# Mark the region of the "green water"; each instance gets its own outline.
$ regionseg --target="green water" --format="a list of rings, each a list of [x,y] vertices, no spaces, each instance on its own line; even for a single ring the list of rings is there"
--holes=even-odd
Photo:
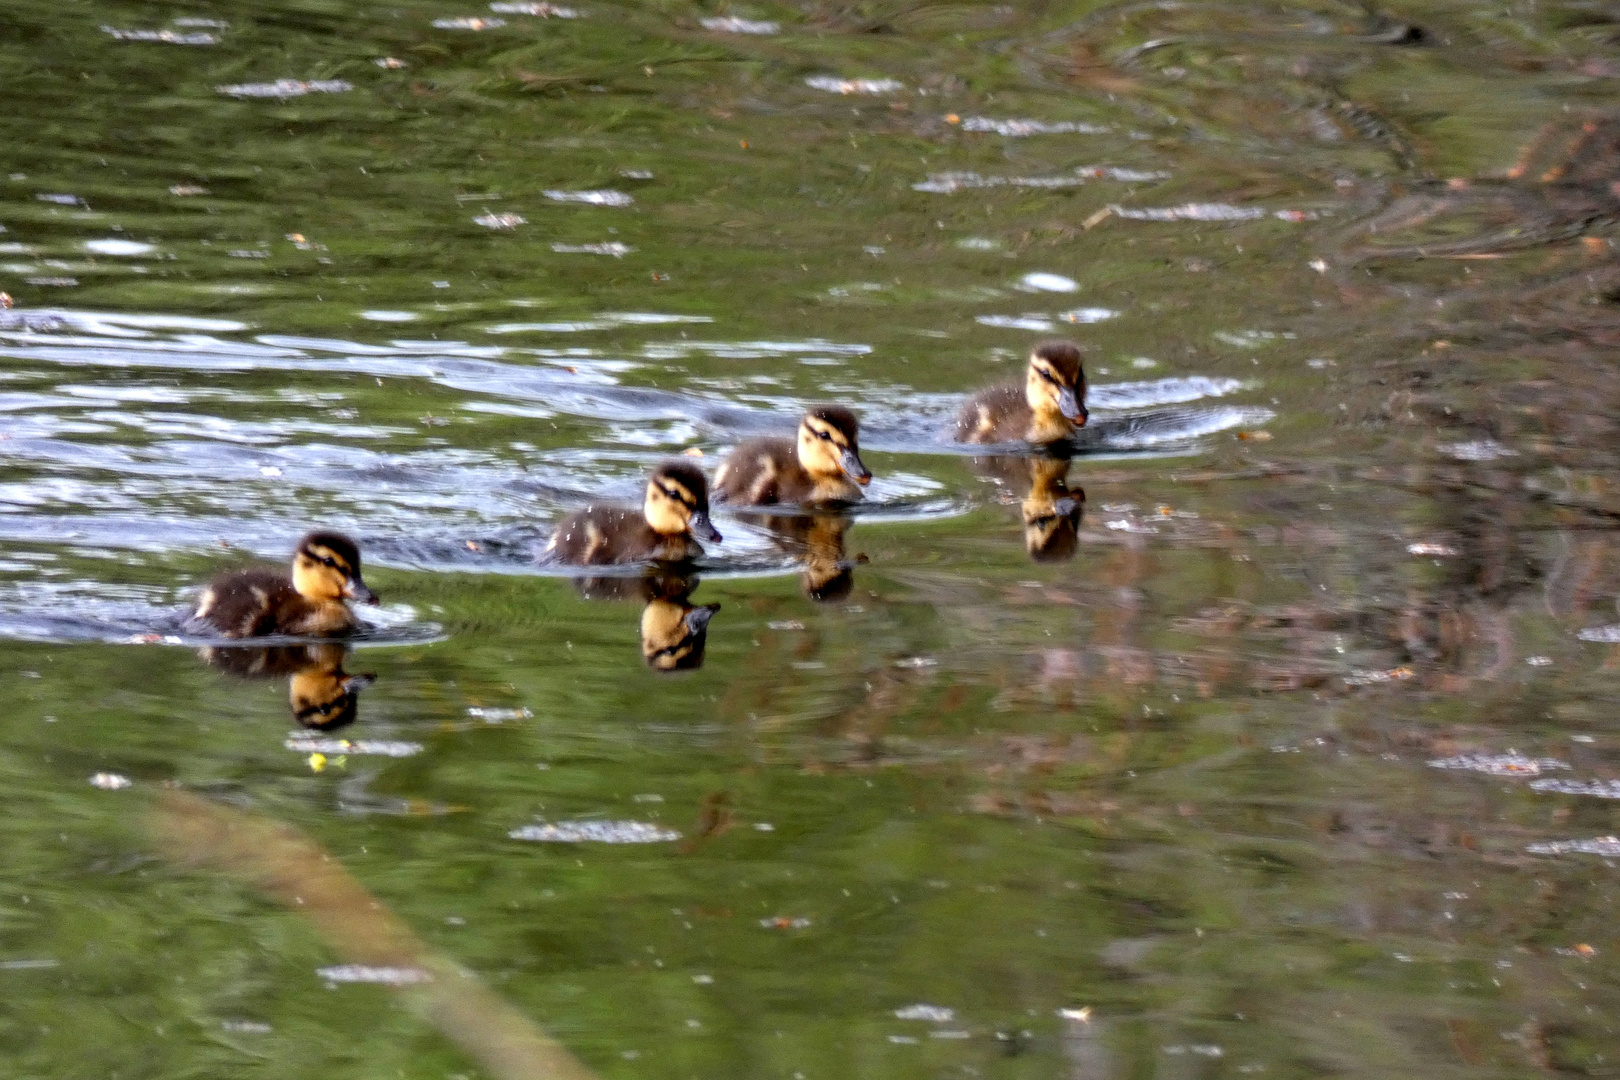
[[[174,859],[146,824],[158,793],[176,786],[302,829],[434,949],[467,968],[606,1078],[1620,1076],[1614,846],[1556,847],[1620,833],[1616,704],[1620,418],[1620,267],[1614,252],[1620,16],[1597,3],[1236,4],[571,4],[575,19],[489,11],[476,4],[12,2],[0,14],[0,291],[0,587],[0,776],[7,794],[0,890],[0,1075],[31,1078],[491,1076],[382,986],[328,980],[339,958],[302,917],[229,874]],[[875,481],[836,551],[727,512],[689,602],[718,605],[700,669],[666,676],[642,663],[641,602],[536,570],[531,555],[561,515],[594,496],[633,500],[653,462],[692,449],[708,469],[744,434],[790,430],[806,403],[854,406]],[[257,559],[281,562],[312,525],[353,532],[385,608],[343,669],[376,676],[341,732],[298,732],[284,674],[249,680],[204,664],[176,616],[213,572]],[[1017,374],[1031,342],[1055,334],[1085,342],[1095,438],[1066,474],[1087,500],[1073,558],[1033,561],[1023,539],[1027,465],[961,455],[943,437],[963,392]],[[514,829],[579,821],[648,823],[682,836],[648,844],[524,842]],[[825,556],[849,569],[849,593],[811,598],[803,564]],[[779,24],[772,35],[704,28],[725,15]],[[317,84],[299,97],[242,96],[279,79]],[[614,191],[601,206],[546,195]]]

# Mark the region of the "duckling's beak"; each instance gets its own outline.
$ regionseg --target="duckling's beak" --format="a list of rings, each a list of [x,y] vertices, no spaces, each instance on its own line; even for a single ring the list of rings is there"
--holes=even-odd
[[[851,447],[843,450],[840,462],[842,468],[847,475],[861,485],[865,486],[869,484],[872,478],[872,474],[864,465],[855,449]]]
[[[699,539],[708,542],[718,543],[722,541],[722,536],[711,522],[706,511],[695,511],[690,516],[688,526],[691,533]]]
[[[703,633],[714,614],[720,610],[721,605],[717,603],[694,607],[683,616],[683,620],[689,632],[694,635]]]
[[[1065,417],[1081,427],[1085,426],[1089,417],[1088,409],[1080,402],[1074,387],[1065,387],[1060,389],[1058,397],[1058,407],[1061,414]]]
[[[346,694],[354,694],[376,682],[376,675],[372,673],[360,673],[362,674],[346,675],[341,684],[342,691]]]
[[[381,600],[364,583],[358,576],[347,578],[341,593],[344,598],[374,606],[379,605]]]

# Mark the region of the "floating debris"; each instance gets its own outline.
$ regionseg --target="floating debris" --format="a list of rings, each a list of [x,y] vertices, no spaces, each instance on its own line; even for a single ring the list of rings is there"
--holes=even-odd
[[[1106,126],[1077,122],[1049,122],[1021,119],[1000,120],[986,117],[966,117],[953,121],[947,116],[947,121],[959,123],[963,131],[974,132],[987,132],[1010,137],[1022,137],[1047,134],[1104,134],[1112,130]]]
[[[152,253],[158,250],[154,244],[115,238],[85,241],[84,248],[91,253],[110,256],[138,256]]]
[[[797,620],[777,620],[766,623],[769,629],[779,631],[801,631],[805,629],[805,624]]]
[[[997,328],[1023,330],[1034,332],[1050,332],[1056,329],[1056,324],[1048,317],[1038,314],[1027,314],[1020,316],[988,315],[976,316],[975,321],[979,324]]]
[[[487,228],[501,230],[510,230],[526,223],[526,219],[515,213],[486,213],[473,219],[474,223]]]
[[[1408,553],[1414,555],[1440,557],[1452,557],[1458,554],[1456,549],[1448,545],[1435,542],[1415,542],[1407,546]]]
[[[25,283],[39,287],[75,287],[79,285],[78,278],[63,276],[31,276],[24,279]]]
[[[582,17],[576,9],[543,2],[495,2],[490,4],[490,10],[504,14],[519,14],[545,18],[574,19]]]
[[[424,969],[407,967],[385,967],[354,964],[345,964],[317,969],[316,974],[331,983],[363,983],[393,986],[411,985],[431,981],[432,976]]]
[[[701,20],[701,25],[706,29],[719,32],[765,36],[777,34],[781,28],[778,23],[770,21],[757,21],[734,17],[710,17]]]
[[[620,242],[604,242],[573,245],[562,243],[553,243],[550,248],[556,253],[572,253],[606,255],[619,258],[634,252],[635,248]]]
[[[1570,769],[1570,765],[1559,760],[1548,758],[1531,758],[1513,750],[1503,755],[1467,754],[1427,761],[1428,766],[1436,769],[1479,772],[1487,775],[1507,777],[1537,776],[1545,771]]]
[[[1063,1019],[1076,1022],[1089,1023],[1094,1009],[1090,1005],[1077,1009],[1063,1008],[1057,1009],[1057,1015]]]
[[[1553,662],[1552,658],[1544,655],[1535,655],[1526,657],[1525,662],[1528,666],[1539,667],[1550,666]]]
[[[1597,950],[1589,944],[1582,943],[1571,947],[1556,947],[1553,951],[1559,955],[1570,956],[1577,956],[1589,959],[1597,954]]]
[[[1606,836],[1591,839],[1537,842],[1527,846],[1526,851],[1533,854],[1559,855],[1564,854],[1591,854],[1611,858],[1620,857],[1620,838],[1613,836]]]
[[[1403,681],[1415,677],[1415,673],[1408,667],[1402,666],[1391,669],[1354,669],[1350,675],[1345,677],[1345,683],[1352,686],[1380,684],[1395,681]]]
[[[936,174],[930,174],[926,180],[912,185],[913,190],[931,193],[951,194],[961,190],[1006,186],[1047,189],[1080,186],[1086,181],[1079,176],[1021,177],[984,176],[971,172],[947,172]]]
[[[647,823],[630,821],[580,820],[576,821],[529,825],[512,830],[507,834],[511,839],[539,842],[572,843],[588,842],[612,844],[639,844],[668,842],[680,839],[680,832]]]
[[[208,189],[195,184],[177,183],[169,187],[170,194],[179,197],[188,197],[205,195],[209,194]]]
[[[935,658],[917,656],[894,661],[894,667],[908,669],[924,669],[937,666],[940,662]]]
[[[759,920],[762,928],[783,930],[790,929],[804,929],[812,925],[812,920],[805,917],[796,917],[779,916]]]
[[[286,749],[294,752],[308,754],[329,754],[367,756],[379,756],[399,758],[414,756],[424,749],[423,744],[403,741],[327,739],[308,736],[294,735],[287,738],[284,743]]]
[[[220,40],[219,36],[205,32],[180,33],[170,29],[156,30],[148,30],[142,29],[126,30],[103,25],[99,29],[118,40],[144,42],[153,42],[193,46],[205,46],[217,44]]]
[[[1590,796],[1607,799],[1620,799],[1620,780],[1604,780],[1582,781],[1553,778],[1546,778],[1531,781],[1530,789],[1540,792]]]
[[[651,170],[631,168],[624,168],[619,171],[619,175],[624,178],[645,181],[654,179],[654,174]]]
[[[250,1034],[267,1034],[273,1031],[272,1025],[260,1022],[243,1020],[223,1020],[220,1025],[221,1029],[228,1032]]]
[[[634,201],[633,197],[625,193],[608,189],[600,190],[569,191],[561,190],[545,190],[542,194],[553,201],[615,207],[622,207],[632,205]]]
[[[373,62],[378,66],[385,69],[394,70],[402,69],[408,66],[407,62],[391,56],[389,57],[381,57],[375,58]]]
[[[513,708],[472,706],[466,709],[466,715],[473,718],[482,720],[486,723],[495,724],[516,720],[531,719],[534,715],[531,710],[525,707]]]
[[[89,783],[98,789],[110,791],[126,789],[132,786],[132,781],[127,777],[120,774],[105,772],[98,772],[89,779]]]
[[[904,84],[897,80],[889,79],[844,79],[828,75],[808,76],[803,82],[812,88],[845,95],[856,94],[878,94],[894,92],[904,89]]]
[[[1213,1058],[1219,1058],[1224,1056],[1224,1051],[1222,1047],[1212,1044],[1187,1044],[1185,1045],[1175,1045],[1163,1047],[1163,1052],[1169,1055],[1178,1055],[1189,1054]]]
[[[82,199],[76,195],[61,193],[39,193],[35,195],[36,201],[48,202],[63,205],[77,206],[83,204]]]
[[[435,28],[442,29],[471,31],[475,32],[507,26],[506,20],[498,18],[468,17],[448,17],[434,20],[432,24]]]
[[[1473,462],[1487,462],[1509,457],[1517,456],[1518,452],[1491,439],[1480,439],[1462,442],[1443,444],[1437,447],[1440,452],[1459,460]]]
[[[241,98],[254,98],[283,100],[313,94],[335,94],[353,90],[353,85],[345,80],[316,80],[310,81],[281,79],[273,82],[220,85],[215,86],[216,92],[226,96]]]
[[[1577,633],[1577,637],[1584,641],[1602,643],[1620,643],[1620,625],[1608,625],[1581,629]]]
[[[922,1021],[934,1023],[944,1023],[952,1021],[955,1017],[954,1009],[933,1005],[920,1003],[895,1010],[893,1014],[897,1019],[915,1021]]]

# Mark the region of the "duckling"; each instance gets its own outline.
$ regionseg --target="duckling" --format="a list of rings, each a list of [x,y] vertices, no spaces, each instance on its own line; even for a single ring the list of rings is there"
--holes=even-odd
[[[589,506],[568,516],[559,525],[541,556],[542,560],[578,565],[601,565],[650,560],[669,562],[691,561],[704,553],[698,540],[720,542],[722,537],[710,521],[707,483],[701,470],[686,461],[672,460],[659,465],[650,476],[640,514],[629,508]]]
[[[873,476],[860,459],[858,448],[858,421],[852,412],[839,406],[823,405],[809,408],[800,423],[795,444],[784,438],[756,438],[741,443],[721,466],[715,477],[716,501],[738,504],[759,505],[783,503],[855,502],[863,497],[860,488],[868,484]]]
[[[355,618],[345,601],[352,600],[376,606],[380,601],[361,579],[361,557],[353,540],[335,532],[317,531],[304,536],[294,553],[291,576],[273,568],[251,568],[220,575],[203,590],[192,618],[231,639],[272,635],[338,635],[354,629]]]
[[[1031,352],[1023,388],[1013,381],[981,390],[966,402],[959,413],[956,441],[985,444],[1024,441],[1037,444],[1052,443],[1070,437],[1076,428],[1086,425],[1089,413],[1085,405],[1086,387],[1079,346],[1062,339],[1038,343]]]
[[[348,674],[342,669],[347,650],[342,645],[327,642],[293,646],[253,647],[234,646],[228,647],[208,646],[198,650],[201,660],[236,677],[250,680],[289,675],[289,705],[294,721],[302,727],[325,731],[344,727],[356,720],[359,691],[376,681],[373,674]]]
[[[647,601],[639,621],[643,659],[649,667],[662,672],[698,669],[705,659],[707,629],[711,619],[720,609],[721,604],[693,605],[688,598],[697,585],[697,578],[670,578],[647,581]]]

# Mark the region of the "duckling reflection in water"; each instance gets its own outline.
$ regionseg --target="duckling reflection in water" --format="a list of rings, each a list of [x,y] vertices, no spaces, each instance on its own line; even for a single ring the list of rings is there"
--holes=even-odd
[[[658,466],[649,478],[641,511],[621,507],[589,506],[568,516],[560,523],[541,556],[541,561],[580,565],[604,565],[643,561],[681,562],[694,560],[704,553],[699,540],[721,542],[721,536],[709,520],[708,486],[702,471],[688,462],[671,460]]]
[[[705,658],[707,628],[710,621],[720,609],[721,604],[693,605],[689,597],[700,582],[696,576],[653,572],[643,577],[578,578],[575,585],[581,596],[589,599],[612,600],[644,599],[645,603],[640,621],[642,655],[648,666],[659,671],[694,670],[702,666]]]
[[[830,404],[810,407],[799,424],[796,442],[783,438],[759,438],[747,440],[737,446],[715,474],[715,497],[717,502],[747,505],[802,503],[855,502],[863,497],[862,489],[873,477],[859,456],[857,419],[850,410]]]
[[[1043,457],[998,456],[973,459],[975,471],[1006,485],[1021,496],[1021,511],[1026,549],[1035,562],[1057,562],[1071,560],[1076,554],[1085,498],[1083,488],[1067,486],[1069,460]]]
[[[217,576],[203,591],[191,619],[231,639],[276,635],[335,635],[352,631],[356,620],[346,601],[376,605],[380,601],[361,579],[361,558],[354,540],[335,532],[317,531],[304,536],[295,550],[290,574],[268,567],[239,570]]]
[[[752,519],[770,532],[778,547],[795,556],[802,556],[801,588],[806,598],[819,603],[831,603],[845,599],[853,588],[853,567],[867,560],[864,554],[849,558],[845,552],[845,536],[852,523],[849,517],[839,514],[818,513],[814,514],[760,516]]]
[[[955,438],[961,442],[987,444],[1023,441],[1045,445],[1071,437],[1077,428],[1086,426],[1089,414],[1085,404],[1086,384],[1081,364],[1081,348],[1070,341],[1054,340],[1038,343],[1032,350],[1022,386],[1013,381],[981,390],[966,402],[960,410]]]
[[[239,678],[253,679],[289,676],[289,704],[294,720],[302,727],[325,731],[336,730],[352,723],[356,720],[359,691],[375,682],[374,674],[348,674],[342,669],[347,650],[336,642],[305,645],[264,647],[203,647],[198,656],[208,664]]]

